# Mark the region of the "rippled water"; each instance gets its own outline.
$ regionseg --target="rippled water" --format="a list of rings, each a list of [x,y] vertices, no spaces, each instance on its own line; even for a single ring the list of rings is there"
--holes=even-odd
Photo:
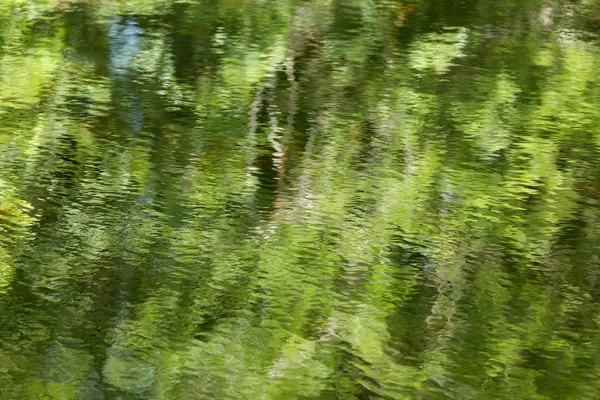
[[[600,40],[600,2],[585,0],[0,0],[0,399],[600,399]]]

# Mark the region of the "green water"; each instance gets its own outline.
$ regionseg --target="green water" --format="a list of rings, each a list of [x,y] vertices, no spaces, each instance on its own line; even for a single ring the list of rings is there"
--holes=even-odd
[[[587,0],[0,0],[0,399],[282,399],[524,399],[600,399],[600,2]]]

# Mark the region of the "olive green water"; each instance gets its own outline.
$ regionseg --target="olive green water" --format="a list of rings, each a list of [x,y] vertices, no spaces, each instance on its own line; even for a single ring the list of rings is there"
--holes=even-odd
[[[600,3],[587,0],[0,0],[0,399],[511,399],[600,399]]]

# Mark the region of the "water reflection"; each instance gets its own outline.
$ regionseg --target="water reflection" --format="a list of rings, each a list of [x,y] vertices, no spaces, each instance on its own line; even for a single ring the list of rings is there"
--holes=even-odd
[[[112,1],[5,0],[0,11],[0,398],[112,399],[246,398],[251,399],[338,398],[443,399],[592,399],[600,397],[599,387],[600,217],[600,196],[597,7],[589,2],[497,1],[181,1]]]

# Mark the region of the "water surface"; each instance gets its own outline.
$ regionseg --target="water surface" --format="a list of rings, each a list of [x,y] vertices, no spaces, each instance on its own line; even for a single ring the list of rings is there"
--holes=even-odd
[[[525,399],[599,399],[600,391],[600,2],[585,0],[0,0],[0,399]]]

